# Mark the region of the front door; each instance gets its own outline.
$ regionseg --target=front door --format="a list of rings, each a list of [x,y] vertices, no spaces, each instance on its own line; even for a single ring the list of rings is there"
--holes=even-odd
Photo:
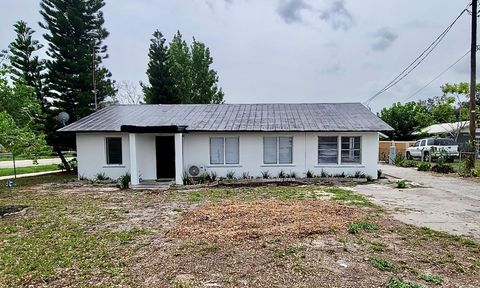
[[[157,179],[171,179],[175,178],[175,145],[173,136],[156,136],[156,159]]]

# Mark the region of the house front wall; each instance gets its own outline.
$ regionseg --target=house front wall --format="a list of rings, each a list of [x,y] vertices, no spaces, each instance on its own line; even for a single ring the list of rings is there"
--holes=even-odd
[[[243,133],[231,133],[191,133],[183,135],[183,156],[184,160],[183,164],[185,171],[192,165],[202,166],[206,171],[212,171],[216,172],[218,176],[225,176],[229,172],[234,172],[236,177],[240,177],[243,172],[248,172],[250,176],[261,176],[262,172],[268,171],[270,175],[277,176],[280,171],[287,173],[295,172],[300,177],[305,177],[306,171],[310,170],[319,176],[322,171],[329,174],[340,174],[353,175],[358,171],[375,178],[377,177],[378,141],[378,132],[367,132],[355,133],[351,132],[333,133],[300,132],[284,133],[257,132]],[[361,164],[352,164],[318,165],[318,136],[361,136]],[[293,158],[292,164],[263,164],[263,139],[267,136],[288,136],[293,137],[293,150],[292,154]],[[231,165],[214,165],[210,164],[210,137],[239,137],[239,164]]]
[[[299,132],[285,133],[256,132],[242,133],[198,133],[177,134],[176,141],[182,145],[176,146],[177,162],[182,164],[175,169],[179,175],[175,181],[180,182],[182,171],[186,171],[192,165],[202,166],[207,172],[215,171],[218,176],[225,176],[229,171],[234,172],[236,177],[240,177],[244,171],[253,177],[261,176],[262,172],[268,171],[270,175],[275,176],[282,170],[286,173],[294,172],[300,177],[305,177],[305,173],[309,170],[318,175],[322,173],[354,175],[357,171],[376,178],[377,176],[378,142],[378,132],[366,132],[356,133],[350,132],[332,133]],[[78,175],[85,178],[94,179],[100,172],[114,180],[126,173],[137,176],[141,179],[156,179],[156,159],[155,136],[162,136],[158,134],[138,134],[132,135],[128,133],[80,133],[76,135],[77,145]],[[318,165],[318,136],[361,136],[361,163],[357,164]],[[263,142],[265,136],[286,136],[293,137],[292,158],[292,164],[263,164]],[[216,165],[210,164],[210,137],[239,137],[239,163],[234,165]],[[107,165],[106,137],[122,137],[122,165]],[[131,166],[137,167],[136,173],[131,172]],[[131,165],[131,157],[135,157],[134,165]],[[133,142],[136,149],[131,149]]]

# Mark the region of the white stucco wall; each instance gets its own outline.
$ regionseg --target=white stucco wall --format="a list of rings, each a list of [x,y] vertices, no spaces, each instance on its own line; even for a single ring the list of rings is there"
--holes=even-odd
[[[261,172],[268,170],[271,175],[276,176],[282,170],[287,173],[296,172],[299,177],[304,177],[307,170],[311,170],[316,174],[320,174],[322,170],[330,174],[338,174],[343,172],[352,175],[359,171],[376,179],[377,176],[378,142],[378,133],[374,132],[351,133],[322,133],[306,132],[284,133],[270,133],[193,133],[183,134],[183,168],[187,170],[190,165],[203,165],[207,171],[215,171],[218,176],[225,176],[228,171],[234,171],[236,176],[240,176],[244,172],[248,172],[250,176],[261,176]],[[78,133],[77,138],[77,153],[79,177],[94,178],[99,173],[105,173],[108,177],[115,179],[130,171],[130,156],[129,137],[128,133]],[[337,165],[318,165],[318,136],[361,136],[361,164]],[[263,136],[293,136],[293,164],[268,165],[263,164]],[[135,153],[137,161],[137,170],[141,179],[156,179],[156,169],[155,134],[136,134],[137,149]],[[239,165],[210,165],[210,137],[228,137],[239,136]],[[122,137],[122,165],[106,165],[106,156],[105,137]]]
[[[90,179],[95,178],[98,173],[104,173],[113,180],[130,171],[130,167],[129,144],[128,133],[108,133],[104,134],[96,133],[80,133],[76,134],[78,170],[78,176]],[[122,165],[107,165],[106,154],[106,137],[122,137]]]
[[[322,170],[330,174],[346,173],[352,175],[359,171],[374,178],[377,178],[378,138],[378,132],[348,133],[325,133],[303,132],[296,132],[294,133],[193,133],[185,134],[183,140],[184,146],[184,166],[186,170],[191,165],[203,165],[207,171],[215,171],[218,176],[225,176],[228,171],[233,171],[238,178],[244,172],[248,172],[250,176],[261,176],[261,171],[269,171],[270,175],[276,176],[282,170],[287,173],[294,172],[300,177],[305,177],[306,170],[311,170],[316,174],[320,174]],[[361,164],[337,165],[318,165],[318,136],[361,136]],[[263,136],[293,136],[293,164],[281,164],[275,165],[263,164]],[[210,155],[209,149],[210,137],[231,137],[234,136],[239,136],[239,158],[240,160],[238,165],[210,165]]]

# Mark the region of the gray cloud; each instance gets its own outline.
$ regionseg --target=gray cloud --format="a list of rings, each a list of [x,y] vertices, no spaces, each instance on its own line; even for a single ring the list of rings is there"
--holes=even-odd
[[[378,30],[373,35],[371,44],[371,48],[376,51],[384,51],[389,48],[398,37],[398,36],[399,35],[387,28],[382,28]]]
[[[340,29],[345,31],[350,29],[354,25],[354,21],[353,17],[350,12],[346,9],[345,5],[344,0],[335,0],[330,7],[320,12],[320,19],[324,20],[330,24],[335,31]]]
[[[335,63],[335,64],[325,67],[320,70],[320,74],[324,74],[328,75],[335,74],[340,74],[343,72],[343,68],[339,63]]]
[[[279,4],[277,11],[278,13],[286,23],[302,22],[302,18],[301,14],[302,10],[306,10],[304,9],[310,10],[311,8],[309,5],[302,0],[282,0]]]

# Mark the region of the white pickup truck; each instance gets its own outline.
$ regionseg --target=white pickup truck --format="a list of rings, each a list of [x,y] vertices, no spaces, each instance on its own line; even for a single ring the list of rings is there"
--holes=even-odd
[[[412,147],[407,148],[406,153],[406,158],[410,160],[414,158],[419,158],[423,161],[428,161],[430,158],[435,159],[443,155],[450,161],[454,159],[459,157],[458,145],[456,144],[454,140],[446,138],[427,138],[418,140]]]

